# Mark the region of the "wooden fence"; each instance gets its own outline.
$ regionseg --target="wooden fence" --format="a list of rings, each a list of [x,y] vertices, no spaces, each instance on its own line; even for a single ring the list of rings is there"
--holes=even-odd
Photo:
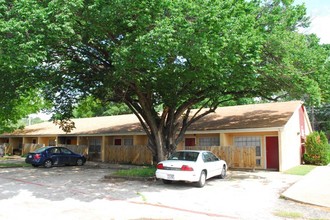
[[[44,145],[42,144],[24,144],[23,147],[22,151],[22,155],[25,155],[29,153],[30,152],[32,152],[42,147],[44,147]]]
[[[85,156],[88,155],[88,146],[86,145],[57,145],[60,147],[65,147],[69,149],[75,153],[85,155]]]
[[[141,165],[146,164],[152,164],[153,160],[152,154],[150,150],[145,146],[141,145],[127,146],[114,146],[110,145],[112,146],[106,146],[105,149],[105,160],[106,162],[117,163],[128,163]]]
[[[60,147],[65,147],[71,150],[76,153],[81,154],[87,155],[88,153],[88,146],[86,145],[57,145]],[[23,146],[22,155],[24,155],[30,152],[32,152],[36,150],[45,146],[44,144],[24,144]]]
[[[13,146],[10,144],[5,144],[3,145],[4,147],[4,154],[7,155],[13,155]]]
[[[256,166],[256,152],[255,147],[237,147],[225,146],[203,147],[195,146],[188,149],[195,150],[208,150],[212,152],[219,157],[227,162],[228,167],[233,168],[250,168],[254,169]],[[107,146],[105,149],[105,161],[113,163],[121,163],[144,164],[152,164],[152,155],[149,149],[145,146]]]
[[[209,150],[222,159],[226,161],[229,168],[250,168],[254,169],[256,166],[256,147],[244,147],[222,146],[205,147],[197,146],[192,147],[186,147],[187,150]],[[125,146],[116,146],[110,145],[105,147],[104,158],[105,162],[116,163],[127,163],[140,165],[149,164],[153,164],[153,159],[151,151],[147,147],[143,145]],[[76,153],[87,155],[90,160],[93,160],[93,155],[89,155],[88,149],[88,145],[63,145],[71,150]],[[23,155],[35,150],[44,146],[39,144],[25,144],[23,147]],[[6,145],[6,153],[11,150],[10,145]]]
[[[14,155],[14,153],[16,153],[13,147],[13,145],[6,143],[4,143],[0,145],[1,150],[1,154],[4,155]]]
[[[253,170],[256,166],[256,148],[254,147],[245,147],[223,146],[219,146],[207,147],[195,146],[193,147],[189,147],[189,149],[194,150],[208,150],[212,152],[220,158],[226,161],[228,167],[233,168],[253,168]],[[188,149],[187,146],[186,149]]]
[[[5,155],[11,154],[12,151],[8,151],[10,150],[9,147],[10,147],[9,144],[1,144],[0,147],[0,157],[1,157]]]

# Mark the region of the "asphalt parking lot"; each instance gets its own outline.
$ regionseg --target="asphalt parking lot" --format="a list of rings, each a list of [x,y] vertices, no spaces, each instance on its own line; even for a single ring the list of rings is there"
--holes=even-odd
[[[0,219],[16,219],[34,216],[40,219],[44,216],[48,219],[162,219],[289,219],[293,216],[297,219],[330,219],[330,212],[324,208],[297,203],[293,201],[282,199],[279,194],[302,177],[274,172],[258,171],[254,172],[242,171],[229,171],[226,179],[212,179],[208,181],[204,188],[197,188],[190,184],[182,183],[163,185],[161,181],[149,181],[117,179],[105,179],[104,176],[109,175],[116,170],[118,166],[90,163],[80,167],[71,166],[65,167],[54,167],[49,169],[28,167],[22,168],[0,168]]]

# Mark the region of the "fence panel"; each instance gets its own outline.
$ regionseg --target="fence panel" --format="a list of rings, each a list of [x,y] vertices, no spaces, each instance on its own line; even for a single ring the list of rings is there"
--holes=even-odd
[[[195,150],[207,150],[212,152],[220,158],[226,161],[229,168],[252,168],[254,169],[256,166],[256,148],[254,147],[245,147],[223,146],[214,146],[210,147],[202,146],[194,146],[192,147],[186,147],[186,149]]]
[[[129,163],[142,165],[145,164],[152,164],[152,154],[150,150],[145,146],[141,145],[127,146],[117,146],[111,145],[105,147],[105,160],[106,162],[117,163]]]
[[[84,155],[88,155],[88,146],[86,145],[57,145],[60,147],[65,147],[69,149],[75,153]]]
[[[4,144],[4,154],[7,155],[13,155],[13,146],[10,144],[6,144],[8,143]]]
[[[22,151],[22,155],[26,155],[27,153],[32,152],[40,148],[44,147],[44,144],[24,144],[23,147]]]

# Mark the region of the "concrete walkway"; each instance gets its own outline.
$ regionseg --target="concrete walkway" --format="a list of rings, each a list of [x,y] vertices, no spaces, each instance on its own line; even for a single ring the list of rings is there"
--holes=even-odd
[[[326,166],[319,166],[314,169],[300,180],[294,184],[281,195],[292,200],[308,204],[311,204],[320,206],[330,208],[330,165]]]

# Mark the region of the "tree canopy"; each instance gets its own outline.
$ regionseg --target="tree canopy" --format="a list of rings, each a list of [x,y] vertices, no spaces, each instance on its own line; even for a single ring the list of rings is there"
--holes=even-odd
[[[323,89],[330,79],[324,67],[327,62],[326,49],[320,46],[317,37],[298,34],[297,29],[308,25],[304,5],[294,5],[292,0],[281,1],[241,0],[229,1],[217,0],[210,1],[200,0],[191,1],[185,0],[143,0],[139,1],[123,0],[106,1],[102,0],[47,0],[43,1],[31,0],[2,0],[0,4],[0,51],[1,73],[4,77],[1,82],[2,87],[9,83],[12,90],[0,91],[1,95],[6,97],[6,108],[10,109],[17,105],[18,100],[38,88],[45,99],[51,101],[58,119],[69,119],[79,100],[87,96],[91,96],[104,103],[109,102],[125,103],[133,113],[137,116],[148,136],[148,146],[157,160],[161,160],[176,148],[190,124],[213,112],[217,106],[225,101],[256,97],[272,100],[288,97],[299,99],[307,99],[312,103],[318,103],[324,95]],[[0,115],[4,116],[8,110],[1,108]],[[200,106],[200,111],[192,113],[192,109]]]
[[[114,103],[112,102],[104,104],[100,100],[96,99],[92,96],[89,96],[79,102],[79,103],[73,111],[73,117],[76,118],[99,117],[97,116],[108,116],[115,115],[128,114],[132,113],[128,107],[124,104],[118,103]]]

